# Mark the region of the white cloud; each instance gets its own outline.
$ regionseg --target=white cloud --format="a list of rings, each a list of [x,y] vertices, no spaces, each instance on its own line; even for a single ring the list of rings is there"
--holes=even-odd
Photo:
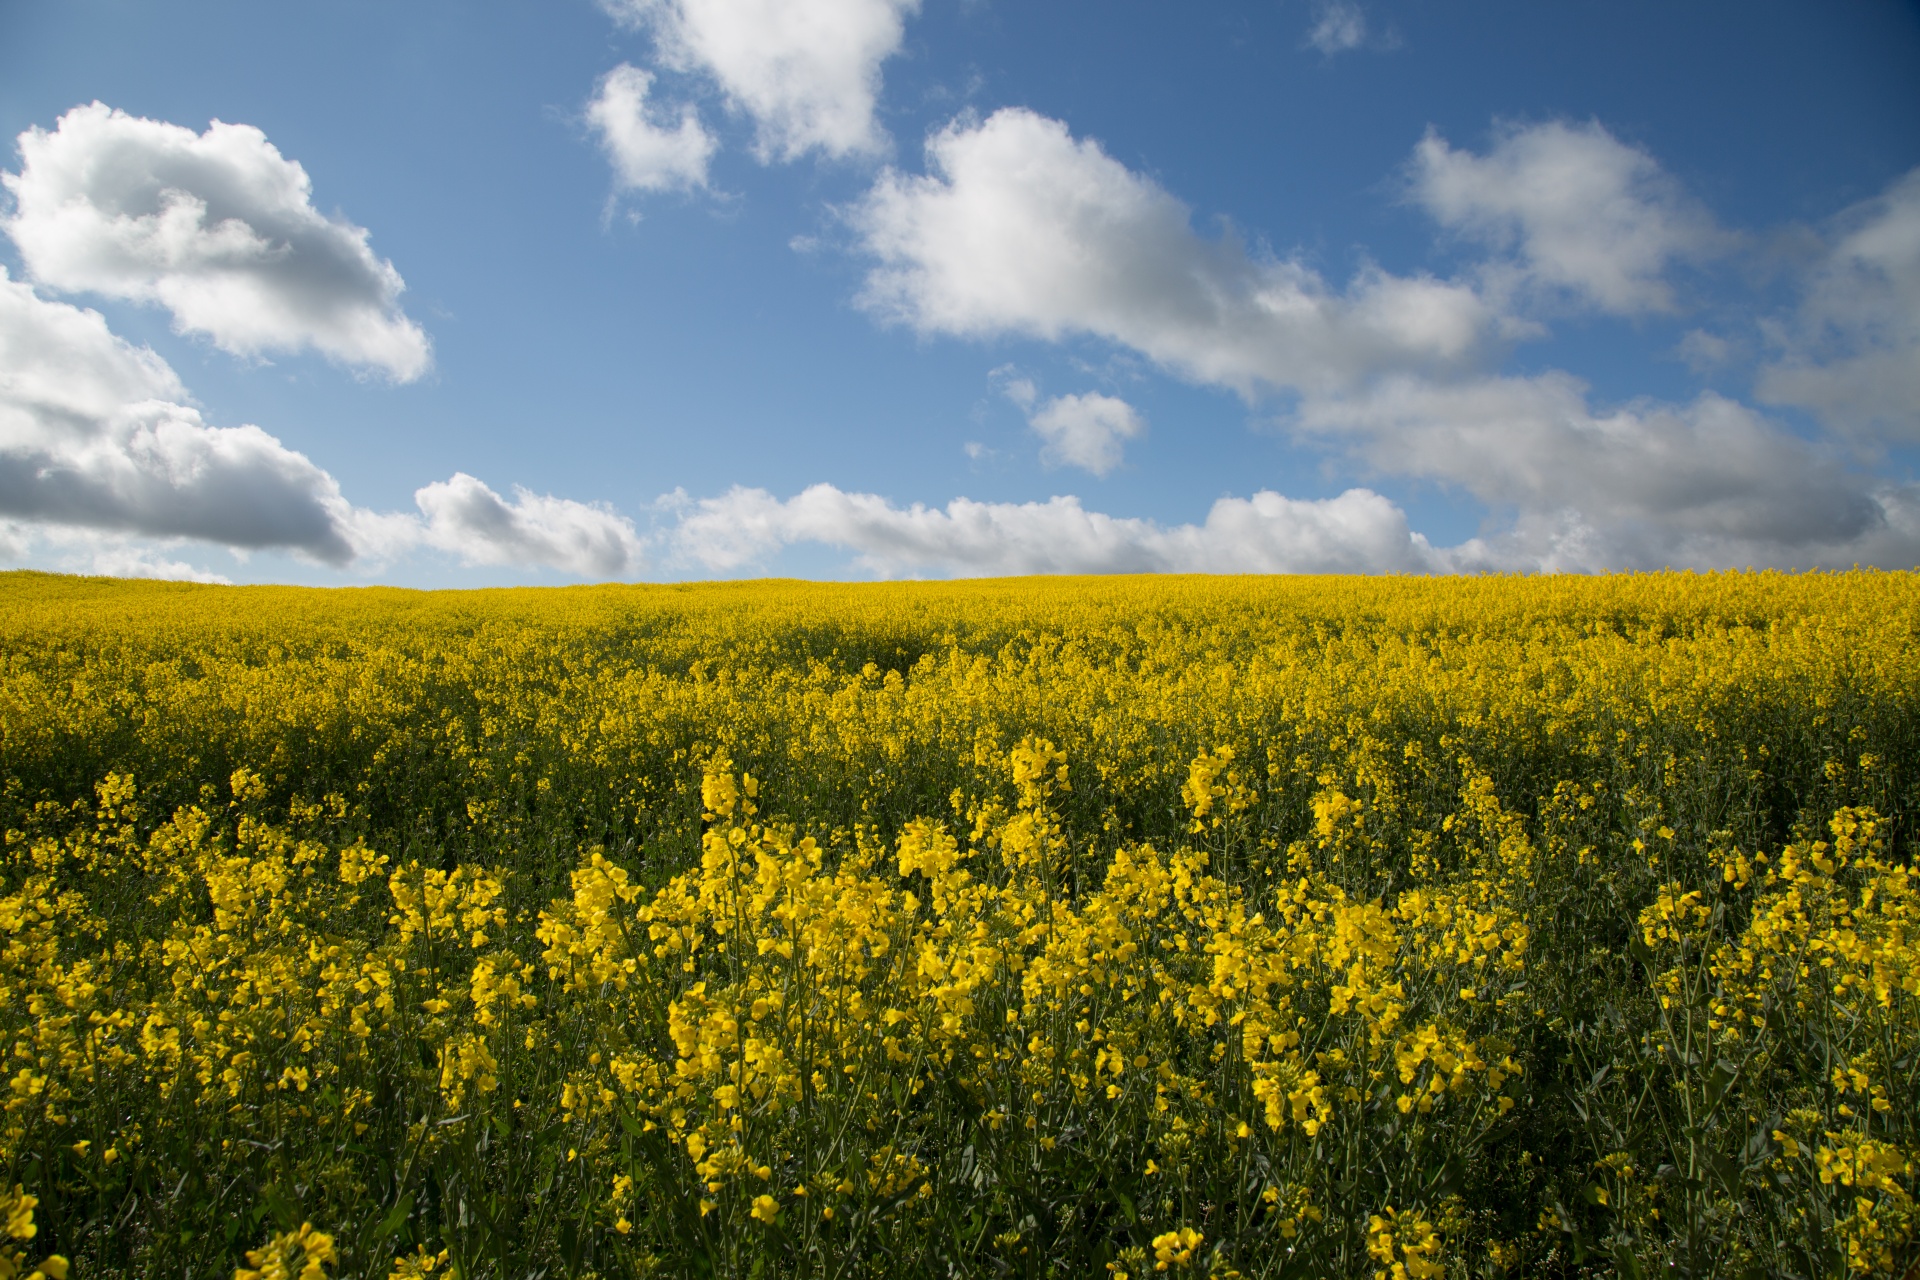
[[[708,165],[717,143],[700,121],[693,105],[681,105],[677,121],[648,102],[653,76],[625,62],[604,77],[585,115],[597,134],[622,189],[653,192],[696,189],[707,185]]]
[[[1675,348],[1675,353],[1695,374],[1704,374],[1723,367],[1731,361],[1735,354],[1734,344],[1724,337],[1699,329],[1692,329],[1685,333]]]
[[[1216,501],[1204,524],[1171,526],[1086,511],[1075,497],[1056,497],[1044,503],[985,503],[958,498],[943,509],[895,506],[877,495],[852,493],[820,483],[783,502],[762,489],[735,488],[723,496],[690,504],[672,537],[677,556],[720,572],[751,564],[792,543],[813,542],[854,552],[866,568],[886,576],[938,573],[966,576],[1054,573],[1172,572],[1427,572],[1445,567],[1423,538],[1409,531],[1403,511],[1377,494],[1360,488],[1320,501],[1293,500],[1271,492]]]
[[[1300,432],[1336,440],[1385,473],[1440,480],[1515,516],[1514,530],[1499,539],[1455,549],[1457,565],[1570,569],[1754,564],[1811,566],[1891,555],[1898,562],[1910,554],[1889,538],[1905,521],[1907,497],[1853,471],[1743,405],[1708,392],[1681,406],[1641,401],[1604,413],[1589,406],[1584,385],[1565,373],[1525,378],[1484,378],[1449,385],[1394,377],[1358,395],[1310,400],[1301,406],[1296,425]]]
[[[1491,533],[1449,550],[1420,546],[1421,565],[1506,569],[1904,563],[1920,554],[1920,491],[1875,480],[1826,445],[1804,440],[1749,407],[1709,392],[1681,405],[1643,400],[1597,409],[1571,374],[1494,378],[1479,371],[1494,342],[1530,331],[1505,304],[1570,298],[1623,315],[1676,307],[1670,269],[1736,244],[1650,157],[1592,124],[1508,129],[1485,156],[1456,151],[1430,133],[1413,156],[1416,194],[1445,226],[1490,241],[1502,254],[1479,278],[1486,289],[1371,270],[1337,293],[1307,266],[1194,234],[1188,207],[1054,120],[1015,108],[952,124],[929,139],[926,176],[887,171],[847,217],[877,261],[861,298],[877,314],[927,332],[976,337],[1021,334],[1055,342],[1082,333],[1121,343],[1186,377],[1252,394],[1263,387],[1298,391],[1291,427],[1387,475],[1438,481],[1488,504]],[[688,518],[686,544],[722,564],[801,537],[853,548],[882,570],[922,564],[969,572],[1089,565],[1142,568],[1211,563],[1218,555],[1169,551],[1189,534],[1089,514],[1068,499],[1016,507],[969,503],[899,512],[877,498],[818,488],[784,503],[750,490]],[[1807,308],[1806,332],[1831,337],[1849,356],[1828,368],[1784,360],[1767,387],[1778,398],[1857,418],[1920,412],[1920,173],[1849,218]],[[1041,402],[1038,388],[1005,366],[994,377],[1048,442],[1048,458],[1103,473],[1117,462],[1132,419],[1102,396]],[[1733,344],[1696,330],[1679,350],[1695,363],[1733,358]],[[1231,508],[1220,506],[1203,527],[1215,530]],[[1284,508],[1293,528],[1306,508]]]
[[[1351,0],[1330,0],[1319,7],[1317,20],[1307,36],[1307,44],[1328,56],[1360,47],[1367,38],[1367,20],[1363,9]]]
[[[1604,570],[1677,568],[1703,571],[1736,568],[1818,569],[1839,570],[1858,565],[1903,569],[1920,565],[1920,489],[1891,485],[1862,490],[1878,509],[1878,520],[1853,537],[1790,543],[1694,533],[1683,537],[1634,535],[1590,520],[1580,510],[1522,511],[1508,529],[1444,550],[1448,563],[1457,572],[1583,572]]]
[[[155,541],[128,535],[74,527],[0,519],[0,566],[29,566],[49,571],[111,577],[160,579],[226,584],[231,579],[184,560],[172,558],[173,540]]]
[[[1417,147],[1411,166],[1415,198],[1443,225],[1517,254],[1518,286],[1564,291],[1607,311],[1624,314],[1673,310],[1676,300],[1664,276],[1672,262],[1709,256],[1727,242],[1713,221],[1645,151],[1621,143],[1599,124],[1552,123],[1504,130],[1488,155],[1455,150],[1432,130]]]
[[[1002,393],[1017,406],[1024,411],[1031,411],[1037,402],[1038,390],[1033,380],[1026,377],[1014,376],[1004,371],[1011,368],[1004,365],[1002,370],[997,370],[990,376],[1000,383]]]
[[[663,64],[676,70],[705,72],[720,87],[729,104],[754,119],[760,158],[793,160],[815,149],[831,157],[872,154],[885,149],[887,137],[874,118],[883,62],[901,48],[905,16],[918,12],[920,0],[602,0],[603,7],[621,23],[649,28],[655,36]]]
[[[404,283],[391,264],[373,256],[366,230],[314,209],[308,175],[298,163],[284,158],[258,128],[215,121],[202,135],[170,123],[133,117],[97,102],[68,111],[51,133],[35,126],[19,136],[22,170],[0,175],[17,206],[6,225],[32,278],[53,288],[158,304],[171,311],[178,330],[208,335],[221,348],[246,355],[311,348],[349,365],[378,369],[401,381],[418,378],[431,364],[428,338],[397,305]]]
[[[113,335],[99,313],[43,299],[0,269],[0,515],[22,521],[166,538],[191,538],[243,548],[285,547],[329,564],[343,564],[355,554],[350,534],[353,513],[331,476],[257,427],[216,428],[205,425],[171,369],[151,351],[134,347]]]
[[[1097,393],[1053,397],[1032,414],[1028,422],[1045,443],[1041,457],[1047,464],[1078,466],[1097,476],[1105,476],[1122,462],[1125,442],[1143,435],[1147,427],[1143,417],[1125,400]]]
[[[17,562],[31,545],[45,546],[64,568],[121,575],[206,576],[141,540],[192,540],[240,550],[285,549],[327,565],[390,560],[425,545],[455,552],[470,564],[540,565],[587,577],[613,577],[639,567],[643,548],[630,521],[600,507],[518,491],[511,504],[463,473],[418,491],[419,516],[352,507],[331,475],[257,426],[210,427],[190,404],[176,374],[157,355],[114,336],[99,313],[42,298],[0,270],[0,553]]]
[[[0,268],[0,558],[17,564],[38,548],[67,571],[223,580],[169,555],[167,547],[184,540],[211,543],[239,551],[282,549],[330,566],[391,560],[425,545],[455,553],[469,564],[544,566],[584,577],[607,578],[633,573],[643,564],[644,545],[630,521],[603,507],[517,490],[511,503],[465,473],[416,492],[420,515],[375,512],[350,505],[331,475],[257,426],[208,427],[173,371],[158,355],[115,336],[99,313],[43,298]]]
[[[511,504],[477,478],[459,472],[449,479],[417,490],[415,500],[425,518],[424,542],[453,553],[469,565],[542,565],[582,577],[605,579],[635,575],[644,565],[645,546],[630,520],[605,507],[536,494],[516,487]]]
[[[1920,440],[1920,169],[1897,179],[1884,194],[1843,214],[1837,221],[1833,243],[1816,270],[1797,324],[1787,331],[1784,357],[1762,370],[1757,392],[1764,401],[1810,408],[1827,426],[1850,433],[1881,434],[1909,442]]]
[[[1426,277],[1404,278],[1369,269],[1340,294],[1301,263],[1250,253],[1231,236],[1209,241],[1193,233],[1188,208],[1153,182],[1110,158],[1095,141],[1073,139],[1064,124],[1023,109],[1004,109],[980,123],[956,122],[929,139],[930,175],[913,177],[889,169],[849,215],[868,252],[878,259],[861,296],[871,311],[924,332],[979,337],[1016,333],[1052,340],[1083,332],[1124,344],[1189,378],[1251,393],[1257,386],[1317,388],[1344,386],[1379,370],[1450,367],[1473,362],[1500,322],[1471,288]]]
[[[186,581],[213,584],[231,584],[232,579],[180,560],[170,559],[162,552],[127,541],[97,547],[75,571],[101,576]]]

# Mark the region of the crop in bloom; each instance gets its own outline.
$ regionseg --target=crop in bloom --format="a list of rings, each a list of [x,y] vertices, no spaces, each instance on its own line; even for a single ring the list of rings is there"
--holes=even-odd
[[[267,1280],[449,1276],[1379,1276],[1673,1274],[1907,1275],[1920,1258],[1920,890],[1911,873],[1911,821],[1920,790],[1920,597],[1909,574],[1517,580],[1114,580],[861,587],[761,584],[410,596],[0,577],[0,1046],[0,1279],[168,1275]]]

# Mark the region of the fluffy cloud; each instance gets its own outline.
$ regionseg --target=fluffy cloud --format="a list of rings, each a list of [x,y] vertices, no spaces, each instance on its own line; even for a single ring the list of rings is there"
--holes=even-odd
[[[1910,498],[1856,473],[1737,402],[1707,392],[1685,406],[1643,402],[1600,413],[1589,406],[1584,385],[1562,372],[1528,378],[1486,378],[1445,385],[1409,378],[1388,379],[1361,394],[1307,401],[1296,419],[1299,431],[1335,440],[1383,471],[1444,481],[1515,517],[1513,530],[1501,538],[1456,549],[1458,566],[1575,569],[1746,564],[1784,565],[1845,564],[1859,558],[1902,564],[1920,545],[1903,548],[1896,534],[1908,525]]]
[[[403,281],[390,263],[373,256],[366,230],[313,208],[309,176],[252,126],[215,122],[204,132],[131,116],[97,102],[68,111],[51,132],[35,127],[18,136],[22,170],[0,176],[16,202],[14,216],[5,223],[32,278],[48,286],[165,306],[181,331],[206,334],[221,348],[245,355],[312,348],[348,365],[378,369],[401,381],[419,377],[431,363],[428,338],[398,307]]]
[[[114,336],[99,313],[41,297],[0,268],[0,553],[17,562],[37,545],[67,569],[137,576],[207,576],[140,540],[198,541],[243,551],[281,549],[333,566],[394,559],[424,545],[455,552],[470,564],[548,566],[583,577],[614,577],[639,567],[643,547],[630,522],[600,507],[522,492],[510,503],[464,473],[417,492],[420,515],[376,513],[350,505],[329,473],[256,426],[206,426],[172,369],[154,353]]]
[[[1367,23],[1365,13],[1359,5],[1351,0],[1330,0],[1319,7],[1317,18],[1307,37],[1307,44],[1328,56],[1360,47],[1367,38]]]
[[[626,25],[647,27],[654,33],[664,66],[710,75],[731,105],[754,119],[760,158],[790,160],[816,150],[830,157],[871,154],[884,149],[887,137],[874,118],[883,62],[902,45],[905,16],[918,12],[919,0],[601,0],[608,12]]]
[[[1452,367],[1470,362],[1498,329],[1498,319],[1471,288],[1426,277],[1403,278],[1370,269],[1339,293],[1303,264],[1251,253],[1231,237],[1211,241],[1194,234],[1187,206],[1107,155],[1096,141],[1073,139],[1064,124],[1024,109],[1004,109],[980,123],[956,122],[929,139],[930,175],[910,176],[888,169],[849,216],[867,251],[880,261],[866,280],[862,301],[875,313],[926,332],[981,337],[1013,332],[1053,340],[1080,332],[1127,345],[1187,377],[1251,393],[1256,387],[1326,388],[1346,385],[1379,370]]]
[[[423,538],[431,546],[455,553],[468,565],[542,565],[582,577],[605,579],[637,573],[644,563],[644,544],[630,521],[605,507],[530,493],[517,487],[511,504],[477,478],[458,472],[451,479],[418,489],[414,498],[425,519]]]
[[[1411,165],[1414,196],[1440,224],[1515,254],[1518,278],[1508,283],[1564,291],[1606,311],[1624,314],[1672,310],[1675,298],[1664,276],[1673,261],[1703,257],[1722,247],[1726,239],[1709,214],[1688,198],[1647,152],[1621,143],[1597,123],[1580,126],[1558,122],[1504,131],[1486,156],[1456,150],[1431,130],[1417,148]]]
[[[1032,414],[1028,422],[1045,443],[1041,459],[1051,465],[1068,465],[1082,468],[1098,476],[1105,476],[1122,461],[1126,441],[1143,435],[1146,428],[1145,421],[1127,401],[1097,393],[1053,397]]]
[[[587,111],[587,120],[598,135],[622,189],[652,192],[701,188],[707,184],[708,163],[717,145],[690,104],[681,106],[677,121],[647,102],[653,76],[624,62],[604,77]]]
[[[194,540],[239,550],[284,549],[332,566],[391,559],[424,545],[454,552],[470,564],[546,566],[587,577],[613,577],[640,564],[641,544],[629,521],[599,507],[518,491],[511,503],[464,473],[416,493],[420,516],[355,509],[328,473],[257,426],[210,427],[171,368],[153,352],[118,339],[98,313],[44,298],[0,269],[0,536],[11,559],[40,544],[68,567],[133,576],[208,576],[139,540]],[[313,210],[307,175],[250,127],[215,123],[204,135],[94,105],[70,111],[53,131],[21,134],[22,171],[3,176],[18,206],[7,226],[35,278],[54,287],[164,303],[183,329],[208,333],[223,347],[246,352],[311,346],[335,357],[410,379],[428,366],[426,337],[397,310],[400,277],[367,249],[367,232]],[[664,172],[690,178],[705,163],[696,121],[691,150],[644,155],[646,75],[628,66],[604,82],[594,118],[631,185],[646,186]]]
[[[1920,564],[1920,491],[1911,486],[1883,486],[1870,492],[1880,516],[1871,527],[1852,538],[1791,544],[1694,534],[1679,538],[1623,535],[1622,529],[1598,524],[1576,509],[1520,512],[1510,527],[1447,549],[1442,554],[1455,572],[1583,572],[1607,570],[1676,568],[1703,571],[1742,567],[1841,570],[1858,565],[1903,568]]]
[[[232,579],[182,560],[172,558],[164,551],[130,537],[48,526],[33,530],[28,539],[50,554],[50,563],[67,572],[97,576],[185,581],[213,584],[231,584]]]
[[[1809,408],[1829,426],[1850,433],[1882,435],[1909,442],[1920,441],[1920,169],[1897,180],[1886,193],[1840,216],[1831,245],[1817,269],[1797,323],[1784,330],[1785,357],[1763,369],[1758,390],[1763,401]]]
[[[193,538],[240,548],[289,548],[325,563],[342,564],[353,557],[352,513],[331,476],[257,427],[216,428],[205,425],[170,368],[149,350],[135,348],[112,334],[100,314],[44,299],[0,270],[0,515],[31,522],[166,538]]]
[[[1693,329],[1684,334],[1673,351],[1695,374],[1711,372],[1727,365],[1734,357],[1736,349],[1733,343],[1724,337],[1699,329]]]
[[[93,553],[84,572],[102,576],[198,582],[206,584],[231,585],[232,580],[226,576],[202,569],[188,562],[169,559],[148,549],[130,545],[120,545],[101,548]]]
[[[169,549],[138,537],[66,526],[0,519],[0,565],[28,564],[51,571],[98,576],[176,580],[218,584],[230,583],[231,579],[183,560],[171,558]]]
[[[1445,567],[1423,538],[1410,532],[1403,511],[1379,495],[1360,488],[1323,501],[1292,500],[1271,492],[1216,502],[1204,523],[1164,527],[1153,522],[1086,511],[1073,496],[1020,504],[954,500],[943,509],[895,506],[882,498],[820,483],[783,502],[762,489],[740,489],[687,506],[672,537],[677,556],[718,572],[753,563],[791,543],[813,542],[855,552],[862,565],[885,576],[944,572],[963,576],[1054,573],[1174,572],[1425,572]]]
[[[982,337],[1016,333],[1054,342],[1081,333],[1123,344],[1190,378],[1251,394],[1265,387],[1300,393],[1288,425],[1385,475],[1438,481],[1488,504],[1491,533],[1450,549],[1419,548],[1418,564],[1465,569],[1582,569],[1661,566],[1907,564],[1920,557],[1920,489],[1876,480],[1825,443],[1806,441],[1749,407],[1710,392],[1678,405],[1641,400],[1602,410],[1574,376],[1487,377],[1480,360],[1495,340],[1540,330],[1516,319],[1511,304],[1573,301],[1624,316],[1675,309],[1672,270],[1738,244],[1647,155],[1592,124],[1507,129],[1485,155],[1455,150],[1430,133],[1412,158],[1414,193],[1442,225],[1494,246],[1479,287],[1369,271],[1338,293],[1305,266],[1195,234],[1187,206],[1056,122],[1023,110],[1003,110],[984,121],[960,120],[930,138],[926,176],[886,171],[848,218],[875,259],[861,299],[874,312],[927,333]],[[979,573],[1007,567],[1189,567],[1219,562],[1196,534],[1113,520],[1067,503],[896,510],[875,498],[819,488],[784,503],[748,490],[688,518],[687,543],[717,565],[799,537],[850,547],[887,572],[918,564]],[[1813,408],[1831,423],[1920,436],[1920,173],[1843,218],[1784,356],[1762,379],[1765,396]],[[1105,397],[1064,397],[1036,411],[1037,389],[1021,378],[1002,385],[1048,442],[1048,459],[1103,471],[1115,463],[1132,419]],[[1689,360],[1725,362],[1735,353],[1729,342],[1696,331],[1681,347]],[[1365,563],[1404,567],[1406,539],[1388,539]],[[715,539],[722,509],[739,515],[735,544]],[[1302,523],[1298,504],[1285,507],[1284,528]],[[1215,530],[1232,508],[1220,506],[1202,527]],[[1047,527],[1030,552],[1024,531]]]

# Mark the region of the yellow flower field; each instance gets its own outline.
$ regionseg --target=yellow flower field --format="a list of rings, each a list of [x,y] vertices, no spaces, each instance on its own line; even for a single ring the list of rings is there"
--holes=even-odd
[[[1498,579],[1167,578],[860,585],[769,583],[449,593],[238,588],[0,575],[0,1031],[7,1049],[0,1103],[0,1277],[1047,1276],[1911,1276],[1920,1256],[1920,887],[1910,871],[1920,792],[1920,580],[1903,573]]]

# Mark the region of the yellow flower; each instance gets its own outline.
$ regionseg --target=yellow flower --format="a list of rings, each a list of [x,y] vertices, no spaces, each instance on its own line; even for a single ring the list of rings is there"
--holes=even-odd
[[[0,1200],[0,1215],[4,1216],[5,1231],[9,1238],[17,1240],[32,1240],[37,1234],[38,1228],[34,1221],[34,1210],[39,1204],[38,1198],[24,1192],[23,1186],[17,1184],[12,1192]]]
[[[1191,1264],[1195,1252],[1204,1241],[1204,1236],[1198,1230],[1183,1227],[1154,1237],[1151,1243],[1154,1253],[1156,1270],[1164,1272],[1176,1267],[1185,1268]]]
[[[325,1280],[325,1265],[337,1261],[332,1236],[313,1230],[311,1223],[304,1223],[298,1230],[273,1237],[265,1247],[247,1252],[248,1267],[236,1269],[233,1280]]]
[[[449,1268],[449,1251],[444,1248],[437,1253],[429,1252],[424,1245],[417,1245],[414,1254],[394,1258],[388,1280],[422,1280],[443,1268]]]

